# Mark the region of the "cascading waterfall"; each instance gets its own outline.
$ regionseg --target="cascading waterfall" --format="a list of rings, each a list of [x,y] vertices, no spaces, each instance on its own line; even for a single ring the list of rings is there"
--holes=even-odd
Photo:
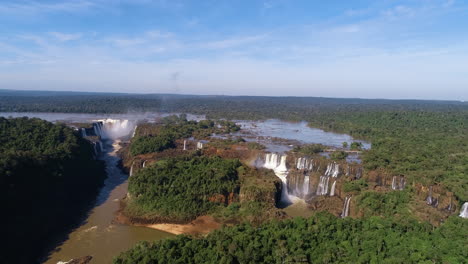
[[[468,218],[468,202],[465,202],[462,206],[462,208],[461,208],[459,216],[463,218]]]
[[[129,176],[130,178],[133,174],[133,170],[134,162],[132,162],[129,173]]]
[[[145,168],[146,162],[146,160],[145,160],[142,165],[142,168]]]
[[[316,194],[319,195],[324,195],[328,194],[328,189],[329,181],[330,177],[326,176],[320,176],[319,183],[318,185]]]
[[[304,157],[300,157],[296,159],[296,168],[299,170],[305,170],[312,171],[314,169],[313,165],[313,161],[312,159],[308,160],[308,159]]]
[[[309,179],[310,181],[309,177],[310,178],[307,174],[305,177],[304,175],[303,191],[303,196],[307,195],[309,192]]]
[[[406,183],[404,177],[400,176],[400,178],[398,181],[398,176],[393,176],[392,181],[392,190],[404,190]]]
[[[335,194],[336,182],[338,181],[335,180],[332,185],[330,193],[330,196],[334,196]]]
[[[330,177],[330,176],[335,178],[338,177],[339,173],[339,164],[335,163],[331,163],[327,165],[327,170],[326,168],[325,176]]]
[[[429,189],[429,193],[426,199],[426,203],[429,205],[432,205],[433,204],[432,191],[432,186],[430,186]]]
[[[81,128],[82,137],[87,137],[86,129],[85,128]]]
[[[197,142],[197,149],[203,149],[203,143],[201,142]]]
[[[100,137],[103,139],[115,139],[130,135],[133,131],[132,137],[136,134],[136,127],[135,122],[127,120],[111,119],[104,119],[102,120],[97,120],[93,123],[93,127],[95,135]]]
[[[288,172],[286,164],[286,160],[287,156],[285,155],[281,155],[281,156],[275,153],[267,153],[265,156],[265,160],[263,166],[263,167],[274,170],[276,176],[280,178],[282,182],[282,190],[281,201],[284,203],[291,203],[291,201],[290,197],[288,193],[287,182],[287,174]]]
[[[344,218],[349,216],[349,209],[351,198],[351,196],[347,196],[346,198],[345,196],[345,199],[342,211],[341,217]]]
[[[132,134],[132,138],[135,137],[137,129],[138,126],[136,124]]]
[[[186,151],[187,149],[186,145],[187,141],[185,140],[184,139],[183,146],[183,150]]]

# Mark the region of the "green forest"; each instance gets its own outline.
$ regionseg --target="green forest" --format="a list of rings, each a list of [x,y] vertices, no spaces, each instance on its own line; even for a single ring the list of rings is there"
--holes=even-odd
[[[129,179],[129,192],[132,198],[128,202],[128,204],[125,209],[127,214],[131,216],[145,219],[156,219],[172,221],[187,221],[207,213],[221,203],[209,200],[218,194],[228,197],[230,193],[234,193],[239,191],[239,179],[238,170],[241,164],[237,159],[230,160],[217,157],[194,156],[194,157],[177,158],[167,159],[159,161],[154,165],[143,169],[139,171]]]
[[[452,101],[382,100],[282,97],[254,97],[153,95],[84,94],[74,95],[60,93],[54,94],[22,94],[0,91],[0,111],[107,112],[150,111],[202,114],[213,120],[261,120],[274,118],[291,121],[306,121],[312,127],[350,135],[372,143],[371,150],[362,150],[361,157],[365,175],[378,172],[387,175],[403,175],[407,185],[403,191],[374,191],[372,185],[364,179],[346,181],[343,186],[344,191],[353,195],[353,203],[360,211],[359,219],[339,219],[328,214],[318,213],[307,219],[298,218],[282,221],[250,221],[251,212],[264,210],[262,202],[250,204],[235,202],[215,212],[222,217],[231,218],[247,209],[248,217],[238,219],[247,223],[221,229],[201,238],[183,236],[153,243],[142,243],[117,257],[114,263],[465,263],[468,258],[467,220],[457,217],[461,204],[468,200],[468,103]],[[150,219],[169,216],[183,222],[220,207],[218,203],[212,202],[213,195],[237,192],[243,184],[239,161],[212,157],[200,157],[196,155],[163,160],[138,171],[130,180],[130,198],[126,208],[128,214]],[[217,121],[195,122],[171,118],[155,130],[139,127],[130,147],[130,154],[137,155],[161,151],[175,147],[175,140],[190,137],[203,138],[222,126],[227,133],[238,130],[232,122],[223,124]],[[452,194],[458,203],[457,208],[448,219],[436,219],[441,226],[435,227],[417,216],[418,205],[432,209],[415,192],[417,184],[427,187],[432,185],[439,186]],[[310,145],[295,148],[296,153],[308,155],[322,152],[326,146]],[[40,143],[32,147],[27,144],[29,138],[17,142],[19,148],[47,151],[47,144]],[[211,146],[228,148],[232,142],[212,141]],[[257,182],[252,180],[248,189],[261,194],[271,192],[253,188]],[[331,158],[338,160],[345,159],[347,152],[337,152]],[[348,148],[356,150],[363,147],[352,142]],[[65,155],[67,147],[61,151],[49,155]],[[256,145],[251,149],[262,149]],[[49,103],[56,102],[57,108]]]
[[[54,236],[60,234],[74,225],[95,198],[98,190],[103,183],[105,176],[104,165],[93,158],[93,149],[90,143],[78,136],[78,133],[63,125],[57,125],[38,119],[19,118],[15,119],[0,118],[0,199],[2,203],[2,215],[0,222],[2,229],[2,238],[9,243],[3,244],[0,256],[0,263],[35,263],[40,255],[46,250],[47,244],[53,242]]]
[[[207,138],[214,133],[219,134],[224,134],[238,131],[241,128],[233,122],[224,120],[215,121],[211,120],[192,121],[188,121],[185,114],[178,115],[172,115],[161,119],[160,124],[153,125],[151,124],[146,124],[139,127],[136,134],[137,136],[132,141],[130,152],[134,156],[136,155],[162,151],[166,149],[175,148],[175,140],[192,137],[199,139]]]
[[[468,256],[468,245],[465,240],[468,235],[468,221],[452,216],[443,226],[434,230],[429,224],[419,223],[412,221],[397,221],[375,217],[363,219],[354,219],[350,218],[340,219],[327,213],[319,213],[307,219],[299,218],[282,221],[272,221],[257,227],[248,224],[244,224],[215,231],[200,239],[184,236],[179,236],[174,239],[152,242],[143,242],[114,259],[114,264],[155,263],[306,263],[465,263]]]

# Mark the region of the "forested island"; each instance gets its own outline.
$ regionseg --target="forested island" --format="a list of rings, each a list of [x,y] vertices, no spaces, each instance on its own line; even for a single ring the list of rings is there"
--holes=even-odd
[[[186,115],[173,115],[150,122],[139,123],[132,138],[121,148],[122,166],[130,174],[128,194],[121,202],[117,222],[157,228],[164,224],[196,226],[196,220],[207,216],[216,226],[202,232],[188,232],[173,239],[142,243],[116,257],[113,263],[395,263],[462,263],[468,258],[467,219],[460,217],[463,204],[468,201],[468,107],[466,103],[451,101],[412,101],[279,97],[244,97],[161,95],[37,93],[2,91],[0,97],[0,111],[31,111],[97,113],[125,113],[135,111],[175,112],[205,115],[207,120],[188,120]],[[301,144],[296,141],[269,138],[270,142],[286,145],[290,149],[282,153],[273,153],[254,136],[249,141],[238,133],[243,129],[236,122],[240,120],[262,120],[279,119],[285,121],[306,121],[309,127],[351,135],[355,140],[333,147],[320,144]],[[307,216],[293,218],[286,207],[300,199]],[[357,139],[371,142],[371,148],[365,148]],[[29,137],[25,142],[41,142],[42,138]],[[9,150],[25,148],[17,140],[19,145],[10,145]],[[60,127],[75,136],[76,132],[59,125],[49,125]],[[358,160],[349,160],[348,154],[357,154]],[[87,143],[78,137],[77,141],[90,148]],[[38,143],[44,150],[44,143]]]
[[[3,243],[0,263],[37,263],[39,258],[48,248],[50,243],[56,243],[62,233],[76,225],[90,207],[105,178],[104,165],[99,161],[95,159],[92,145],[80,136],[78,132],[62,124],[54,124],[38,119],[19,118],[11,119],[0,117],[0,195],[3,206],[1,219],[2,237],[8,243]]]

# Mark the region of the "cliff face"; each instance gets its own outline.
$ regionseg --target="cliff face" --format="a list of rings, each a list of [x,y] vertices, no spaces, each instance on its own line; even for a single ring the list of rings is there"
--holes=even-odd
[[[281,181],[272,171],[263,169],[259,169],[249,168],[241,177],[241,186],[239,195],[239,199],[241,203],[253,201],[258,202],[263,202],[275,206],[279,203],[281,199],[282,185]]]

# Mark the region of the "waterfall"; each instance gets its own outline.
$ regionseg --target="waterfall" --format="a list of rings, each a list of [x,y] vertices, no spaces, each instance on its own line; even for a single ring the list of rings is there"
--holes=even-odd
[[[330,193],[330,196],[334,196],[335,195],[336,181],[337,180],[335,180],[332,185]]]
[[[134,163],[133,161],[130,168],[129,174],[130,178],[133,174],[133,167]]]
[[[304,196],[308,195],[309,191],[309,176],[307,175],[308,176],[304,176],[303,191],[303,196],[306,197]]]
[[[291,200],[288,193],[287,182],[287,175],[288,171],[286,165],[286,160],[287,156],[285,155],[280,155],[276,153],[267,153],[265,156],[265,160],[263,166],[264,167],[268,169],[272,169],[274,171],[275,175],[281,179],[282,183],[282,188],[281,201],[285,203],[291,203]]]
[[[305,170],[312,171],[313,169],[313,160],[307,160],[309,159],[302,157],[300,157],[296,159],[296,168],[299,170]]]
[[[142,168],[145,168],[146,162],[146,160],[145,160],[142,165]]]
[[[102,142],[100,141],[98,141],[98,143],[100,147],[101,152],[104,152],[104,148]]]
[[[468,202],[465,202],[462,206],[462,208],[461,208],[459,216],[463,218],[468,218]]]
[[[355,177],[356,179],[360,179],[362,175],[362,167],[358,167]]]
[[[396,176],[393,176],[392,183],[392,189],[395,190],[397,189],[396,178]]]
[[[332,162],[334,163],[329,163],[327,166],[326,173],[325,171],[325,176],[330,176],[335,178],[338,177],[339,173],[339,164]]]
[[[184,151],[187,150],[186,144],[187,142],[188,141],[184,140],[183,145],[183,149]]]
[[[101,137],[101,133],[99,125],[98,124],[100,123],[93,123],[93,127],[95,135]]]
[[[85,128],[81,128],[82,137],[86,137],[87,136],[86,129]]]
[[[349,208],[350,204],[351,196],[346,196],[348,197],[345,197],[344,205],[343,206],[341,217],[344,218],[349,216]]]
[[[320,176],[319,183],[318,185],[316,194],[319,195],[326,195],[328,193],[328,189],[329,181],[330,177],[324,176]]]
[[[429,189],[429,193],[426,199],[426,203],[429,205],[432,205],[433,204],[432,191],[432,186],[430,186]]]
[[[134,121],[114,119],[104,119],[100,120],[96,120],[93,124],[93,128],[96,135],[104,139],[116,139],[122,137],[131,135],[134,136],[136,132],[136,126]],[[133,135],[132,133],[133,130]]]
[[[203,149],[203,143],[201,142],[197,142],[197,149]]]
[[[406,182],[405,183],[404,177],[400,176],[399,175],[400,179],[398,181],[398,176],[393,176],[392,181],[392,190],[404,190]]]
[[[134,129],[132,134],[132,138],[135,137],[137,128],[139,126],[136,125]]]

